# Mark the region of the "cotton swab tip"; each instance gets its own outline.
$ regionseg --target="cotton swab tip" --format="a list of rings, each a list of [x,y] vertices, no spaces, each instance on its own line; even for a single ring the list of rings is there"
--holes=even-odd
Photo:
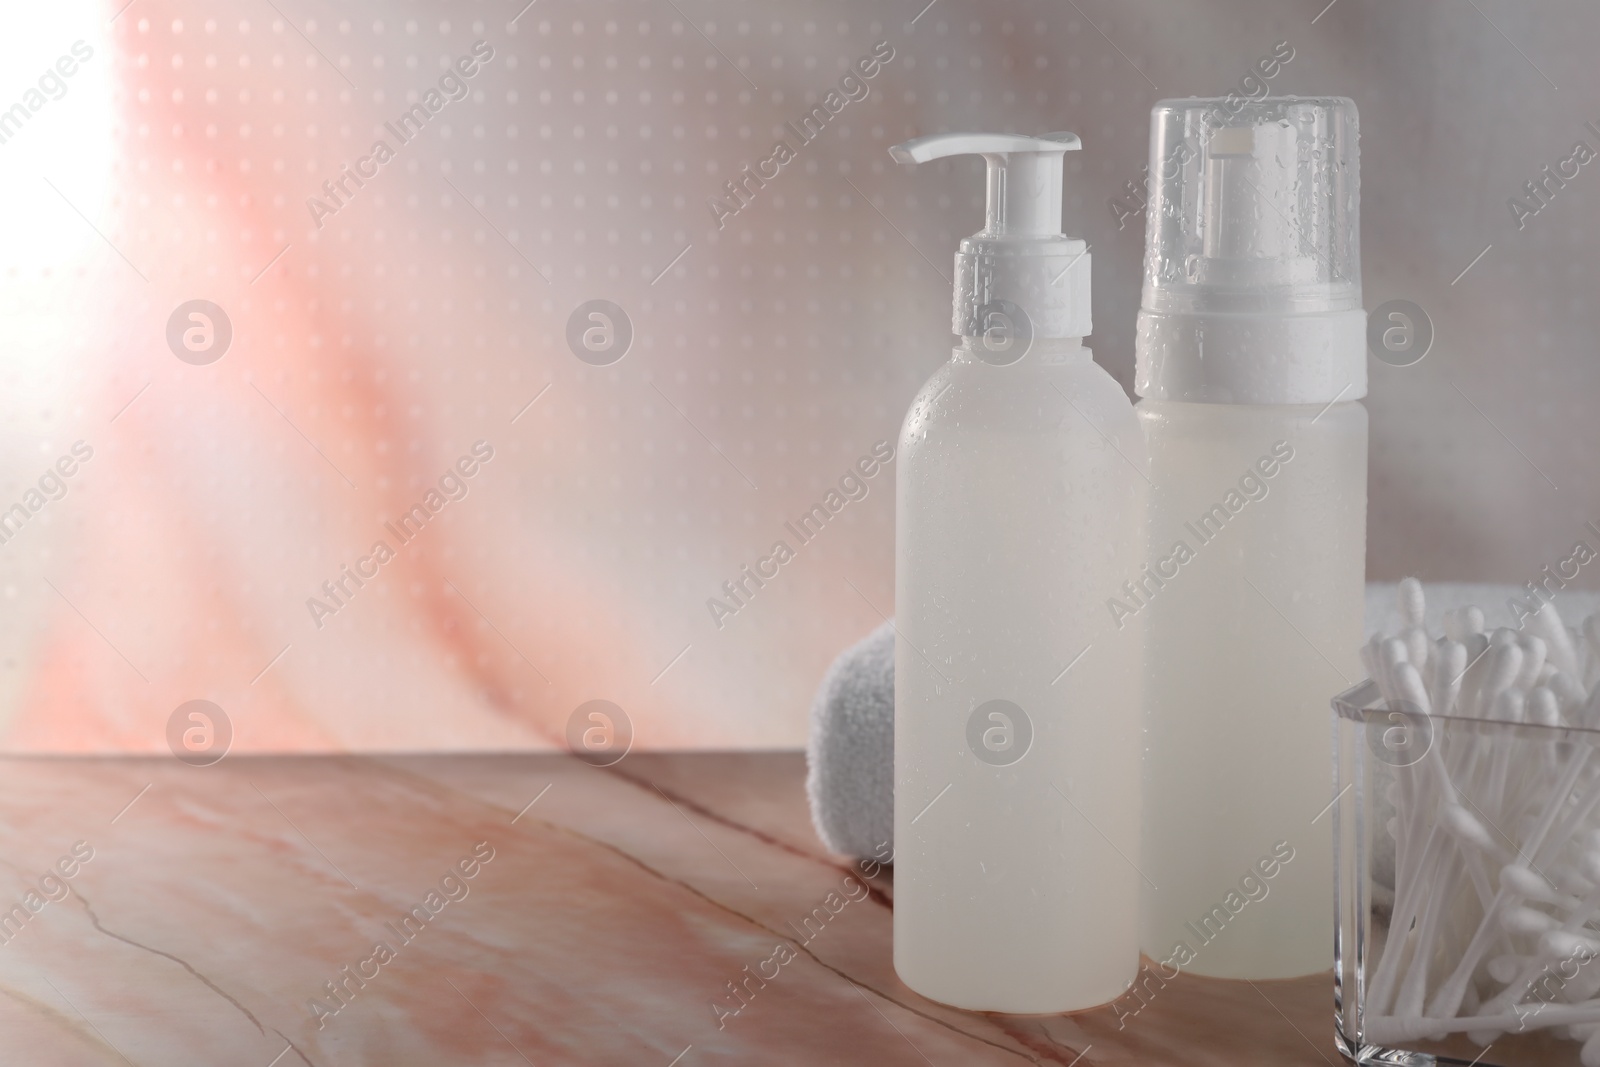
[[[1540,950],[1548,956],[1560,959],[1593,959],[1600,942],[1563,930],[1552,930],[1545,933],[1540,940]]]
[[[1542,900],[1555,896],[1555,890],[1546,879],[1526,866],[1512,864],[1504,867],[1500,873],[1500,885],[1502,889],[1526,897]]]
[[[1502,920],[1503,925],[1508,932],[1529,935],[1542,934],[1552,929],[1557,922],[1550,915],[1527,906],[1518,906],[1506,910]]]
[[[1507,954],[1492,958],[1487,965],[1487,970],[1491,978],[1502,984],[1508,984],[1526,968],[1529,958],[1524,956]]]
[[[1425,598],[1421,582],[1413,577],[1406,577],[1399,583],[1397,594],[1398,605],[1402,621],[1408,626],[1422,626],[1425,612]]]
[[[1446,803],[1441,806],[1440,815],[1441,825],[1449,832],[1463,841],[1489,851],[1495,851],[1497,847],[1494,839],[1479,820],[1459,804]]]
[[[1525,721],[1543,726],[1553,727],[1561,724],[1562,718],[1558,700],[1550,688],[1539,686],[1530,694],[1526,704]]]

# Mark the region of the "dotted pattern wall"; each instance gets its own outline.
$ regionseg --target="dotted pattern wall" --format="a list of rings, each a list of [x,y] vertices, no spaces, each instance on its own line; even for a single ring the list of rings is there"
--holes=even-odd
[[[1295,49],[1271,90],[1353,95],[1362,109],[1367,305],[1410,298],[1433,319],[1434,347],[1420,364],[1373,367],[1372,576],[1525,581],[1599,520],[1587,405],[1595,398],[1589,225],[1596,201],[1585,169],[1517,229],[1504,202],[1581,137],[1596,78],[1570,29],[1598,18],[1584,8],[1398,9],[1349,0],[1323,11],[1230,1],[1178,12],[1159,4],[789,3],[280,4],[228,11],[183,0],[117,0],[91,13],[39,12],[1,56],[16,74],[0,91],[28,114],[0,145],[9,242],[2,250],[8,420],[0,433],[0,510],[19,502],[26,517],[0,546],[0,586],[8,606],[0,668],[0,743],[13,750],[168,750],[187,701],[207,700],[236,750],[539,747],[565,744],[587,701],[608,700],[637,747],[799,745],[810,695],[831,657],[893,611],[893,464],[887,463],[804,544],[787,528],[896,431],[911,394],[948,354],[950,253],[982,220],[982,166],[971,159],[898,169],[885,148],[907,137],[958,128],[1079,132],[1086,148],[1069,159],[1065,219],[1094,249],[1096,358],[1128,386],[1143,241],[1138,199],[1151,104],[1163,96],[1251,91],[1251,66],[1283,40]],[[794,555],[759,586],[744,576],[782,540]],[[80,440],[93,453],[71,475],[39,485]],[[828,121],[795,131],[821,105]]]

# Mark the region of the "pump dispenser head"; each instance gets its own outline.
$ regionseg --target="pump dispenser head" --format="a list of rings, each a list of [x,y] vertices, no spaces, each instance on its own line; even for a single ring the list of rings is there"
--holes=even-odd
[[[1358,121],[1355,103],[1345,98],[1265,97],[1240,103],[1237,98],[1164,100],[1152,110],[1144,288],[1137,332],[1135,391],[1148,398],[1223,403],[1304,404],[1362,397],[1366,390],[1366,342],[1360,283]]]
[[[955,259],[953,331],[966,338],[984,334],[988,310],[1006,304],[1008,314],[1024,313],[1030,338],[1074,338],[1091,333],[1089,256],[1084,242],[1060,234],[1064,153],[1082,148],[1077,135],[1063,132],[1034,137],[1000,133],[950,133],[921,137],[890,148],[891,157],[900,163],[921,163],[952,155],[975,154],[984,156],[987,168],[985,229],[963,240]]]

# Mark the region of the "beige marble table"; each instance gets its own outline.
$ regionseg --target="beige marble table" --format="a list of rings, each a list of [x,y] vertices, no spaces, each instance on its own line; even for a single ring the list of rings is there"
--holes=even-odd
[[[0,774],[0,1064],[30,1067],[130,1064],[146,1067],[612,1065],[690,1067],[708,1064],[844,1064],[1333,1065],[1331,976],[1258,984],[1181,977],[1152,989],[1137,1016],[1107,1008],[1068,1016],[997,1016],[954,1011],[918,997],[897,980],[891,962],[892,870],[865,873],[819,846],[806,815],[800,754],[634,755],[605,770],[559,755],[227,759],[203,769],[164,759],[4,759]]]

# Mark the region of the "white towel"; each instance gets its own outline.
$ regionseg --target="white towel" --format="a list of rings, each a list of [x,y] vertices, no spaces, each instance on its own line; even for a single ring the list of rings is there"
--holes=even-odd
[[[807,791],[814,824],[824,844],[833,851],[856,857],[885,856],[893,837],[893,709],[895,636],[892,621],[887,621],[839,656],[830,667],[813,702],[807,748],[808,767]]]

